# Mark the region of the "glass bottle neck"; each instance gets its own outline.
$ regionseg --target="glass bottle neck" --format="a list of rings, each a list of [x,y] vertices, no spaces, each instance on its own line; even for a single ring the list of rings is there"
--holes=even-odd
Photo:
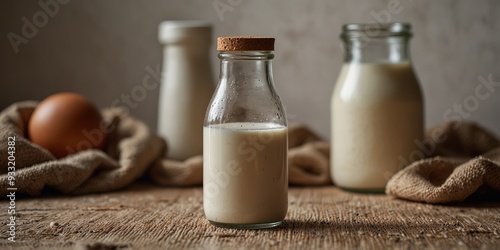
[[[408,37],[396,37],[367,37],[345,38],[344,41],[345,50],[344,57],[344,62],[349,63],[353,62],[358,63],[395,63],[410,62],[410,56],[408,43],[410,42]]]
[[[274,56],[270,51],[246,51],[242,52],[221,52],[219,55],[221,62],[219,82],[206,115],[205,125],[237,122],[266,123],[283,126],[287,124],[285,112],[279,97],[275,89],[272,71],[272,60]]]
[[[246,85],[262,83],[263,84],[267,82],[268,78],[272,78],[272,64],[271,62],[274,57],[273,53],[264,51],[260,52],[252,52],[245,51],[241,52],[222,52],[218,55],[221,60],[220,75],[220,79],[227,79],[231,78],[234,83],[241,83]],[[261,81],[254,81],[259,80]]]

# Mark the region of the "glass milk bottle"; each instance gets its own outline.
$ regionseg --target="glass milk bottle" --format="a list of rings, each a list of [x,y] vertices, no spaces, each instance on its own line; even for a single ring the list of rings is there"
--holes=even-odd
[[[288,136],[287,121],[281,101],[274,87],[271,62],[273,58],[274,38],[258,37],[220,37],[216,48],[220,51],[219,57],[221,61],[219,82],[206,114],[204,128],[203,178],[204,209],[205,216],[214,226],[249,229],[274,227],[280,225],[287,213],[288,195],[288,177],[287,154]]]
[[[176,160],[184,160],[192,156],[202,154],[203,148],[203,129],[204,115],[215,87],[213,83],[213,76],[210,65],[209,49],[211,44],[211,23],[200,21],[163,21],[159,27],[159,42],[164,44],[162,77],[159,98],[158,121],[158,133],[166,139],[168,144],[167,157]]]
[[[403,167],[410,154],[419,149],[414,141],[423,139],[423,100],[419,84],[412,68],[409,52],[409,44],[411,25],[404,23],[390,23],[388,24],[348,24],[343,26],[342,38],[345,48],[344,62],[331,99],[331,137],[332,142],[331,153],[331,173],[334,184],[341,188],[353,191],[364,192],[384,192],[386,183],[390,177]]]

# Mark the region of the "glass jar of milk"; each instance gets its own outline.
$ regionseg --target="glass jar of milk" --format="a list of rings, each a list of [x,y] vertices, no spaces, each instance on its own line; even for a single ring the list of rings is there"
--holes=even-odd
[[[208,108],[205,118],[204,129],[203,176],[204,212],[207,219],[214,225],[222,227],[251,229],[276,227],[281,224],[287,214],[288,196],[288,177],[287,154],[288,137],[287,122],[282,103],[274,87],[271,62],[273,58],[274,38],[258,37],[220,37],[216,48],[220,51],[219,57],[221,61],[219,82]]]
[[[344,25],[341,37],[345,47],[344,63],[334,89],[331,101],[331,173],[334,184],[341,188],[353,191],[364,192],[384,192],[385,186],[390,177],[403,167],[410,154],[419,148],[414,142],[423,138],[423,98],[417,78],[412,68],[408,45],[411,34],[411,25],[404,23],[389,23],[387,24],[350,24]]]

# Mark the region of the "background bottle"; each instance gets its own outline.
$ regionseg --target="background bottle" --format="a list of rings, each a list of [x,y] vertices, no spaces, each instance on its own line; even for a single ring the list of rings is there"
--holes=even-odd
[[[209,51],[211,40],[211,24],[203,21],[163,21],[159,27],[159,41],[164,45],[162,73],[159,101],[158,118],[158,133],[166,139],[168,144],[167,156],[172,159],[183,160],[192,156],[202,154],[203,148],[203,124],[205,111],[215,88],[210,64]]]
[[[418,149],[415,140],[420,140],[423,136],[423,100],[418,81],[413,71],[409,54],[408,42],[411,36],[409,24],[401,23],[390,23],[388,24],[348,24],[343,26],[343,32],[341,36],[345,47],[345,54],[344,63],[333,92],[331,104],[332,145],[331,150],[331,173],[334,184],[342,188],[362,192],[384,192],[385,186],[390,177],[403,167],[403,159],[408,159],[410,154]]]

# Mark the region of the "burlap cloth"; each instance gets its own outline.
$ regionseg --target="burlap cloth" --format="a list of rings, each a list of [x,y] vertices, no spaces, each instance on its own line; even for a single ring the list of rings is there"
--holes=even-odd
[[[26,139],[26,129],[29,118],[38,102],[28,101],[13,104],[0,113],[0,194],[2,198],[10,192],[7,188],[17,188],[16,194],[38,195],[50,190],[70,194],[78,194],[113,191],[126,186],[147,173],[150,178],[158,184],[170,186],[178,186],[197,185],[202,183],[202,156],[195,156],[183,162],[175,161],[164,158],[167,148],[165,141],[152,133],[144,123],[135,119],[120,109],[106,109],[102,111],[104,119],[109,122],[113,128],[108,135],[108,142],[105,152],[98,150],[85,150],[57,160],[51,153]],[[318,137],[305,127],[296,125],[289,128],[289,168],[290,172],[289,179],[291,184],[312,185],[318,185],[330,183],[329,170],[329,146],[327,142],[319,141]],[[15,137],[15,174],[12,186],[8,178],[8,137]]]
[[[500,140],[494,135],[483,128],[473,123],[455,121],[443,124],[427,130],[425,151],[433,157],[419,161],[413,163],[393,176],[389,181],[386,187],[386,193],[401,198],[416,201],[431,203],[438,203],[461,202],[475,193],[489,198],[500,199]]]

